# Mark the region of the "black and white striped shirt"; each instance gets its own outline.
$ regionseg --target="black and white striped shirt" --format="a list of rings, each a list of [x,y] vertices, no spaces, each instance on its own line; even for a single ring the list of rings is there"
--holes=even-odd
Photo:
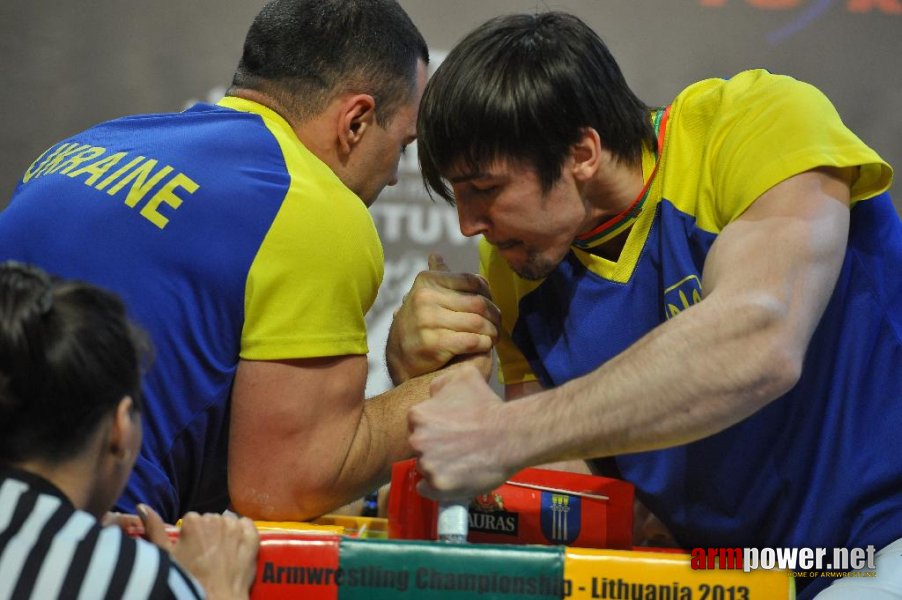
[[[81,600],[109,598],[160,599],[164,598],[191,599],[203,598],[203,591],[193,578],[180,568],[165,551],[146,541],[127,536],[118,526],[102,527],[92,515],[78,509],[51,483],[31,473],[12,469],[0,469],[0,600],[69,598]]]

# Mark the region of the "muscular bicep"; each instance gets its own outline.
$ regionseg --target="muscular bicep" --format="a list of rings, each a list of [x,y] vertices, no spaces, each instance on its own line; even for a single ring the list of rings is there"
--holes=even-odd
[[[742,216],[724,228],[709,252],[704,268],[703,285],[705,299],[741,311],[748,306],[774,314],[775,318],[785,329],[785,342],[800,345],[802,354],[830,297],[843,261],[849,226],[849,185],[852,171],[824,168],[801,173],[778,184],[760,196]]]
[[[367,366],[366,357],[360,354],[336,357],[277,361],[240,361],[233,387],[229,455],[229,485],[232,503],[237,511],[251,517],[273,519],[297,519],[308,518],[332,507],[318,506],[318,498],[328,497],[327,489],[340,471],[362,414]]]

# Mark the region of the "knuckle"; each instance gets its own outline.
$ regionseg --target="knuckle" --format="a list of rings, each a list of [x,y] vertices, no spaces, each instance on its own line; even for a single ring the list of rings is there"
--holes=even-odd
[[[465,349],[467,353],[471,353],[478,349],[479,345],[479,336],[474,334],[467,337],[465,341]]]
[[[437,342],[439,335],[435,330],[431,329],[425,329],[420,332],[419,339],[421,343],[428,347],[433,345]]]
[[[416,277],[411,291],[421,291],[435,284],[436,281],[439,276],[435,271],[421,271]]]
[[[484,318],[487,314],[487,305],[484,297],[479,295],[470,295],[465,306],[466,310],[470,313]]]
[[[415,310],[420,302],[420,298],[422,295],[420,289],[414,288],[404,297],[404,304],[410,307],[411,310]]]
[[[476,314],[471,314],[468,318],[468,328],[475,333],[480,333],[492,327],[492,324],[483,316]]]
[[[486,349],[485,346],[485,342],[488,338],[484,335],[474,333],[467,335],[463,341],[465,353],[472,353]]]
[[[436,339],[432,342],[427,343],[426,347],[422,351],[421,353],[424,360],[430,363],[442,362],[445,352],[440,347],[440,341],[436,335]]]
[[[421,457],[418,460],[417,470],[425,481],[431,485],[432,485],[436,475],[432,465],[432,460]]]
[[[440,475],[436,474],[432,479],[430,484],[436,491],[443,492],[450,491],[453,487],[454,483],[449,476],[444,474]]]
[[[434,294],[430,290],[424,289],[420,289],[410,294],[409,301],[410,306],[415,315],[420,315],[423,311],[428,309],[434,302],[433,298]]]
[[[481,334],[477,337],[476,346],[473,351],[480,352],[485,352],[492,348],[492,340],[490,336]]]

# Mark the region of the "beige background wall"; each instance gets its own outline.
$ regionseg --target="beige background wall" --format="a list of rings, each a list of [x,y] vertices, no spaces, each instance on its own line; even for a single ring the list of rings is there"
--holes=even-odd
[[[428,39],[436,63],[463,34],[489,17],[502,13],[555,9],[572,11],[594,26],[610,46],[637,92],[648,104],[664,104],[688,83],[711,76],[726,77],[746,68],[761,67],[798,77],[819,87],[832,98],[845,121],[890,162],[902,169],[902,0],[485,0],[400,0]],[[195,100],[215,100],[220,97],[239,58],[244,34],[262,0],[90,0],[82,3],[45,0],[1,0],[0,5],[0,120],[0,208],[4,207],[22,171],[45,147],[98,121],[130,113],[176,111]],[[476,270],[474,243],[460,237],[452,209],[426,200],[416,169],[415,153],[409,153],[398,187],[388,190],[372,209],[386,248],[386,283],[370,316],[372,359],[371,393],[387,385],[380,364],[385,332],[391,313],[430,249],[442,251],[453,268]],[[902,207],[902,192],[896,183],[897,207]]]

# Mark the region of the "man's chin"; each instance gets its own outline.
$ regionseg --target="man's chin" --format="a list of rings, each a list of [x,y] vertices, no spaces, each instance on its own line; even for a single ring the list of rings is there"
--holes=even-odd
[[[567,250],[562,254],[558,260],[553,260],[544,255],[547,251],[543,253],[535,249],[528,247],[521,242],[516,244],[498,247],[498,251],[511,269],[520,277],[527,280],[534,281],[543,279],[551,273],[563,259]]]
[[[546,277],[556,268],[556,264],[542,262],[538,263],[532,260],[520,265],[509,264],[512,270],[520,277],[527,280],[534,281],[542,280]]]

